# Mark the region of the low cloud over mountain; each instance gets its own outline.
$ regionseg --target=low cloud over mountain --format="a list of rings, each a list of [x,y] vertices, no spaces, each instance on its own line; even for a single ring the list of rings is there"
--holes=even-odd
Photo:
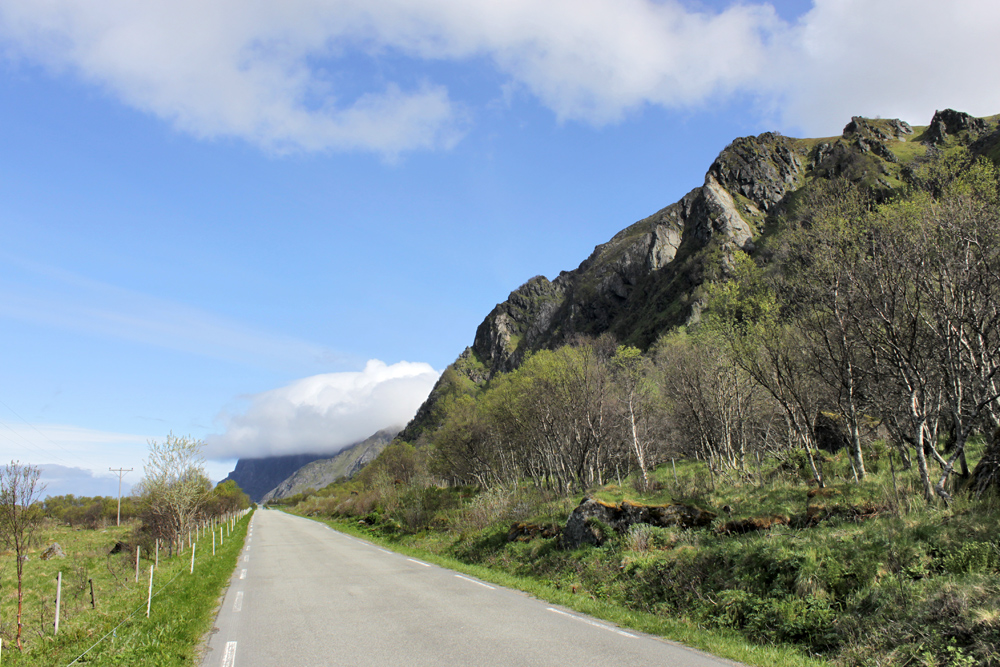
[[[298,380],[286,386],[252,396],[248,408],[241,414],[224,414],[225,432],[207,437],[206,455],[213,459],[264,457],[304,453],[331,454],[360,441],[382,428],[405,425],[428,395],[440,374],[426,363],[401,362],[390,365],[378,360],[369,360],[363,371],[322,374]]]

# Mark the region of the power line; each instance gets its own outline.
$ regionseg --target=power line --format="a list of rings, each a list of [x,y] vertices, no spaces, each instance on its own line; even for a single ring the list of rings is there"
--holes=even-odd
[[[53,445],[69,455],[73,455],[70,451],[66,449],[53,440],[31,423],[24,419],[23,417],[0,399],[0,405],[2,405],[19,419]]]

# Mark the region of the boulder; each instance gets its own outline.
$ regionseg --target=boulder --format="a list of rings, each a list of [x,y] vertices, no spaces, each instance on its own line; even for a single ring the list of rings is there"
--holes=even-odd
[[[555,524],[538,524],[522,522],[513,523],[508,531],[507,540],[509,542],[517,541],[522,542],[527,542],[537,538],[551,538],[560,535],[562,531],[561,527]]]
[[[53,558],[66,558],[65,554],[58,543],[56,542],[42,552],[40,556],[41,560],[49,560]]]
[[[741,534],[768,529],[774,526],[783,525],[788,525],[791,521],[790,517],[783,515],[771,515],[759,517],[729,521],[719,527],[718,532],[725,534]]]
[[[814,437],[819,448],[830,453],[835,453],[843,449],[850,449],[851,444],[850,435],[846,426],[839,416],[831,413],[819,412],[816,417],[813,426]]]
[[[619,504],[608,503],[591,498],[585,498],[569,517],[562,531],[563,547],[573,549],[585,544],[600,545],[609,537],[608,530],[624,534],[633,524],[642,523],[659,527],[678,526],[684,528],[704,527],[710,524],[716,515],[696,507],[680,503],[661,505],[646,505],[625,500]]]

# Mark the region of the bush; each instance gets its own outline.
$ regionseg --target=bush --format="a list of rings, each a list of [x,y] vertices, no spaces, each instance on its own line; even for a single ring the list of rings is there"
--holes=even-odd
[[[942,559],[942,565],[945,571],[954,574],[983,574],[996,571],[1000,565],[1000,545],[987,542],[968,542],[960,545]]]

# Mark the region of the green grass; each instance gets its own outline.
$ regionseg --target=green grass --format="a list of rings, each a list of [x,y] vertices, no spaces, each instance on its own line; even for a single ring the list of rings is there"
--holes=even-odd
[[[99,531],[73,529],[52,525],[45,526],[40,535],[39,547],[31,552],[25,567],[25,646],[22,654],[12,644],[16,609],[16,585],[13,572],[13,555],[3,557],[8,562],[2,571],[3,597],[2,612],[4,641],[2,665],[37,666],[68,665],[87,650],[86,657],[75,664],[178,666],[199,664],[198,648],[204,634],[211,628],[219,598],[236,565],[249,517],[245,517],[212,557],[211,535],[203,536],[197,548],[194,575],[189,574],[190,550],[168,560],[161,551],[159,568],[154,572],[154,593],[149,620],[145,615],[151,560],[141,557],[139,583],[135,583],[134,554],[108,555],[116,540],[130,541],[133,525]],[[53,635],[56,572],[63,571],[62,603],[59,634]],[[41,561],[37,556],[54,541],[58,541],[67,557]],[[91,608],[88,578],[94,580],[96,607]]]

